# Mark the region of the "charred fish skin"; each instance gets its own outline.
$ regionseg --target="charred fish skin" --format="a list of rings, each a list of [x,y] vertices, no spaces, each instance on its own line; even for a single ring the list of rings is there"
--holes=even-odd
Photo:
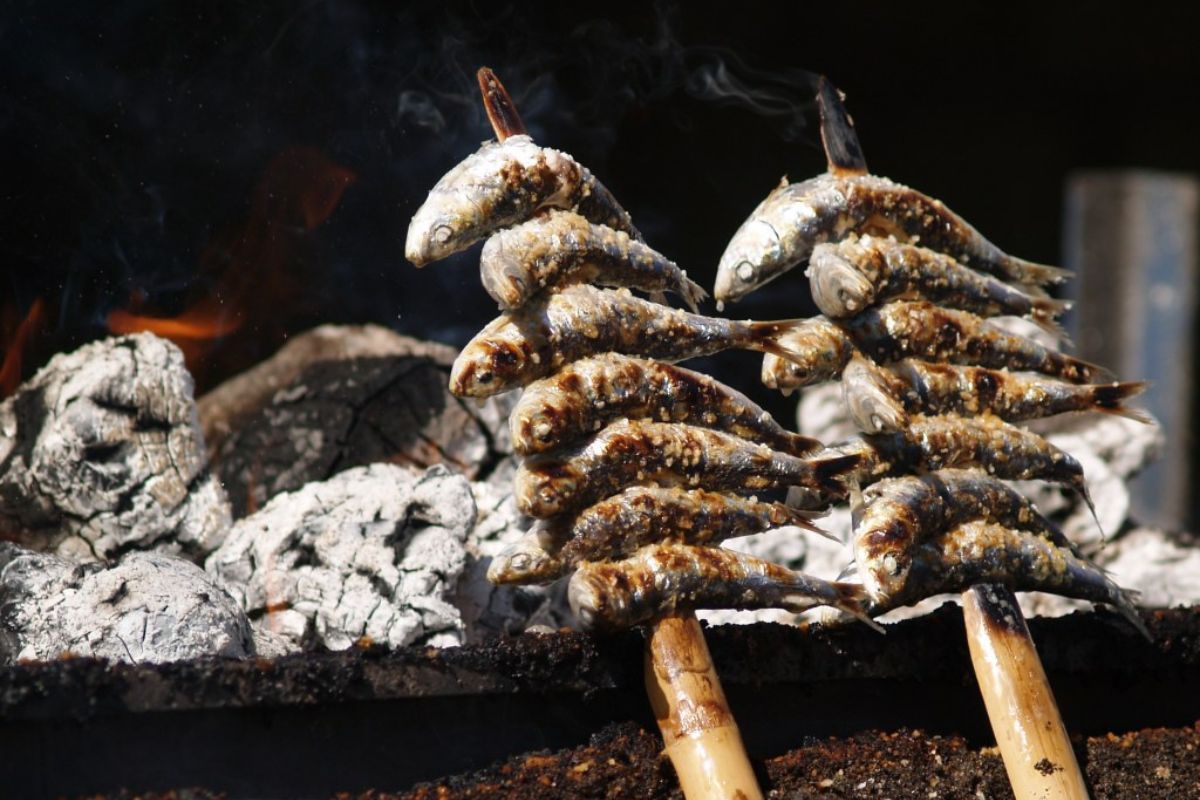
[[[689,545],[716,544],[726,539],[750,535],[785,526],[796,526],[810,531],[822,532],[810,522],[811,516],[783,504],[696,489],[676,487],[631,487],[584,510],[570,522],[568,539],[560,551],[560,557],[572,567],[583,561],[610,560],[625,557],[641,547],[656,542],[676,542]]]
[[[818,441],[784,429],[764,410],[743,394],[703,374],[669,364],[613,353],[607,353],[570,363],[557,373],[528,386],[510,415],[510,431],[515,452],[525,455],[541,452],[587,437],[611,420],[623,418],[689,423],[731,433],[793,455],[804,456],[821,446]]]
[[[544,518],[579,510],[632,485],[681,486],[714,490],[750,493],[787,486],[807,486],[831,496],[844,496],[845,488],[839,477],[856,466],[857,456],[800,459],[725,433],[683,424],[623,421],[610,425],[580,445],[527,458],[518,469],[515,478],[515,496],[518,509],[529,517]]]
[[[1071,412],[1095,411],[1125,416],[1144,422],[1149,421],[1143,412],[1123,405],[1124,401],[1143,393],[1147,382],[1119,382],[1096,384],[1077,384],[1052,380],[1043,377],[970,366],[935,364],[915,359],[906,359],[886,368],[888,375],[882,379],[881,391],[890,391],[909,412],[973,414],[989,413],[1011,423]]]
[[[977,467],[998,478],[1009,480],[1043,480],[1064,485],[1086,496],[1086,486],[1082,467],[1076,459],[1039,435],[991,417],[963,417],[952,415],[913,417],[905,432],[864,436],[890,468],[889,472],[931,471],[954,468]]]
[[[626,560],[615,562],[587,562],[581,565],[569,582],[568,601],[584,628],[625,628],[680,610],[699,608],[782,608],[798,612],[822,605],[830,605],[862,618],[861,602],[864,596],[859,585],[832,583],[736,552],[720,548],[668,544],[647,546]]]
[[[883,580],[872,590],[871,614],[879,614],[938,593],[959,592],[977,583],[1001,583],[1017,591],[1043,591],[1112,606],[1145,635],[1145,628],[1128,592],[1117,585],[1100,568],[1039,536],[992,522],[980,520],[966,523],[917,545],[911,557],[911,566],[906,573],[891,579],[879,572]]]
[[[1036,264],[1007,255],[941,202],[878,175],[825,174],[801,183],[780,185],[751,214],[734,235],[719,262],[714,296],[720,303],[734,301],[807,260],[817,244],[839,241],[852,233],[881,233],[949,255],[961,264],[1015,283],[1033,285],[1062,282],[1070,274],[1063,269]]]
[[[762,382],[769,387],[786,391],[838,378],[855,353],[860,353],[881,364],[912,357],[922,359],[1038,372],[1074,383],[1096,382],[1108,378],[1107,370],[989,326],[985,320],[967,312],[944,309],[924,301],[895,301],[868,309],[851,318],[834,322],[818,317],[807,321],[779,339],[779,343],[790,352],[787,360],[769,352],[763,360]]]
[[[484,245],[480,262],[481,277],[485,289],[504,311],[522,307],[535,294],[550,287],[578,282],[630,288],[657,293],[669,291],[680,295],[694,314],[708,293],[692,281],[679,266],[627,233],[590,222],[579,214],[558,210],[550,210],[532,219],[492,235]]]
[[[1037,372],[1074,383],[1087,383],[1105,379],[1109,374],[1100,367],[1042,346],[1026,338],[1005,333],[991,326],[983,319],[967,312],[943,309],[925,301],[896,301],[868,310],[840,324],[862,352],[881,364],[911,358]]]
[[[487,142],[443,176],[414,215],[408,229],[405,249],[407,260],[420,267],[466,248],[497,230],[527,220],[541,208],[552,207],[572,210],[593,222],[640,237],[628,214],[594,176],[566,153],[536,145],[528,135],[513,135],[501,142]]]
[[[866,235],[846,239],[834,244],[822,244],[815,247],[807,271],[814,300],[821,312],[834,319],[852,316],[871,305],[913,295],[938,304],[986,317],[999,315],[1026,316],[1053,332],[1057,331],[1055,319],[1069,307],[1070,303],[1027,293],[994,277],[981,274],[960,264],[952,258],[924,247],[898,242],[891,238]]]
[[[531,532],[494,558],[487,576],[492,583],[544,583],[557,579],[585,561],[615,560],[627,557],[645,545],[657,543],[673,543],[693,545],[717,544],[728,538],[745,536],[784,526],[796,526],[826,535],[812,524],[810,515],[779,503],[699,490],[634,486],[574,514],[538,521]]]
[[[550,294],[538,296],[521,309],[503,314],[491,322],[465,346],[452,367],[450,389],[457,396],[486,397],[524,385],[558,371],[563,365],[602,352],[628,353],[666,361],[677,361],[729,349],[741,349],[785,353],[776,340],[800,323],[795,320],[771,322],[743,322],[697,315],[634,297],[627,289],[608,290],[577,283]]]

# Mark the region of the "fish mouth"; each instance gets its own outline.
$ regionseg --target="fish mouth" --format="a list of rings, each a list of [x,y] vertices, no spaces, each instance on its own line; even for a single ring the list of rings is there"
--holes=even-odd
[[[755,219],[746,222],[735,234],[719,262],[713,296],[719,302],[731,302],[739,300],[786,269],[778,266],[780,258],[780,238],[774,226],[764,220]]]

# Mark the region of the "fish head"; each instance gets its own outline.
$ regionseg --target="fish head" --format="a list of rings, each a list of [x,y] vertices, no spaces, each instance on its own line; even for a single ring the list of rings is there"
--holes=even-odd
[[[488,397],[522,385],[527,382],[526,374],[529,357],[524,341],[505,317],[501,317],[478,334],[460,353],[452,366],[449,385],[452,394],[462,397]]]
[[[526,460],[517,471],[514,482],[514,494],[518,509],[524,514],[541,519],[548,518],[571,509],[584,478],[570,461],[552,457],[535,457]]]
[[[915,543],[907,525],[901,519],[892,519],[868,526],[866,531],[855,531],[855,554],[861,581],[875,601],[885,602],[892,597],[903,593],[914,564],[913,552]]]
[[[565,433],[572,428],[572,420],[579,415],[571,413],[574,409],[561,397],[543,399],[535,404],[519,404],[510,416],[510,432],[514,443],[520,443],[521,450],[527,452],[540,452],[551,448],[562,441]]]
[[[764,358],[760,379],[767,387],[787,391],[838,377],[855,350],[840,328],[821,318],[813,318],[802,323],[778,338],[777,343],[781,350],[780,354],[768,353]]]
[[[775,227],[765,220],[752,216],[738,230],[730,241],[719,262],[715,282],[713,296],[720,303],[737,301],[788,268],[781,265],[783,258],[783,248]]]
[[[872,303],[876,294],[875,286],[846,256],[843,249],[831,244],[820,244],[813,249],[807,273],[809,277],[812,296],[820,311],[833,319],[852,316]]]
[[[843,370],[841,385],[845,404],[855,425],[862,431],[870,434],[901,431],[908,423],[908,417],[901,403],[890,391],[881,368],[863,356],[857,354]]]
[[[488,294],[497,301],[503,310],[520,309],[538,288],[529,284],[526,272],[522,267],[519,248],[512,241],[514,232],[519,229],[509,229],[492,235],[484,245],[480,259],[480,274],[483,285]]]
[[[586,569],[580,569],[575,572],[568,584],[567,600],[582,629],[589,630],[611,626],[625,615],[627,597],[619,591],[608,591],[600,576]]]
[[[543,547],[541,536],[532,532],[506,548],[492,559],[487,572],[487,580],[494,585],[539,583],[552,581],[562,574],[564,565],[561,560]]]

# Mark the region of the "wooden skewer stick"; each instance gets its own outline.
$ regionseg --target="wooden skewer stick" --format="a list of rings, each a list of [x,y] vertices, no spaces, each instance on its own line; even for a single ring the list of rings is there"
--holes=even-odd
[[[487,114],[498,140],[502,142],[510,136],[526,134],[527,131],[508,92],[493,71],[487,67],[481,67],[477,72],[477,79]]]
[[[976,676],[1015,797],[1020,800],[1087,800],[1088,794],[1083,777],[1045,673],[1021,611],[1011,590],[1001,585],[983,584],[971,588],[962,594],[967,639]]]
[[[762,795],[737,727],[723,692],[699,623],[692,611],[664,618],[653,625],[646,649],[645,677],[649,698],[665,743],[665,751],[675,768],[683,794],[687,800],[761,800]]]

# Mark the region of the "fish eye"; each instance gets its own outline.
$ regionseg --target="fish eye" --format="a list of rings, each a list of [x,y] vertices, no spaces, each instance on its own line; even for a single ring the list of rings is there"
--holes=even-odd
[[[446,244],[451,238],[453,234],[453,231],[451,227],[443,224],[436,227],[433,233],[433,237],[436,242],[440,244]]]
[[[740,280],[745,283],[749,283],[753,281],[755,277],[755,268],[749,261],[745,260],[739,262],[735,269],[735,273]]]
[[[513,554],[509,559],[509,569],[514,571],[523,572],[528,571],[531,565],[532,560],[529,554],[525,553]]]
[[[902,570],[899,562],[893,554],[888,554],[883,558],[882,563],[885,570],[893,577],[898,576]]]
[[[476,372],[476,381],[481,384],[488,384],[493,380],[494,376],[490,371],[485,370],[481,370]]]

